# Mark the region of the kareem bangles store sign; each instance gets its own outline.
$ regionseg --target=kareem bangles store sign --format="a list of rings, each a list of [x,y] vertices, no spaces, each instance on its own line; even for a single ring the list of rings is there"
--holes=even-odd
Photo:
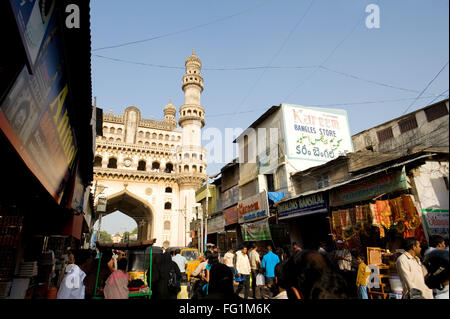
[[[373,176],[351,185],[347,185],[331,190],[330,195],[330,206],[339,206],[359,201],[371,199],[379,195],[399,190],[405,190],[409,188],[405,170],[403,167],[402,171],[393,172],[388,174]]]

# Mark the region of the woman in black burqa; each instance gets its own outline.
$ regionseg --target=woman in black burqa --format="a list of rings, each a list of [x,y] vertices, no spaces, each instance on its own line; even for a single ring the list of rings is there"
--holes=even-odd
[[[160,300],[173,299],[177,299],[177,294],[178,292],[170,290],[168,286],[169,282],[169,274],[170,270],[174,271],[176,274],[178,282],[182,281],[181,280],[181,273],[177,264],[173,262],[171,256],[169,252],[165,252],[164,254],[156,254],[153,256],[152,277],[152,283],[151,287],[152,293],[151,299]],[[149,280],[149,270],[147,273],[147,280]]]

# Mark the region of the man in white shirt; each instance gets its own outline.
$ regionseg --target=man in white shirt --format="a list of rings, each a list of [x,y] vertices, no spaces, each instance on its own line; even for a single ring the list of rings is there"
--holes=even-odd
[[[205,270],[208,263],[208,262],[204,256],[201,256],[200,259],[201,262],[200,263],[193,272],[192,271],[191,277],[195,277],[200,275],[204,273],[204,269]]]
[[[182,280],[186,282],[186,278],[185,267],[188,263],[186,258],[180,254],[180,249],[177,249],[175,252],[175,256],[172,257],[172,261],[173,261],[177,264],[182,275]]]
[[[248,248],[244,247],[240,250],[240,253],[237,253],[236,264],[236,270],[238,274],[237,276],[244,280],[240,281],[239,280],[239,285],[237,289],[236,294],[239,295],[239,294],[244,287],[244,299],[248,299],[249,291],[249,286],[250,276],[251,272],[250,261],[247,254],[247,249]]]
[[[341,271],[351,271],[352,267],[352,256],[350,251],[346,248],[344,243],[342,240],[338,240],[337,243],[337,250],[334,251],[333,258],[337,265]]]
[[[433,292],[425,283],[425,282],[422,264],[419,258],[421,250],[420,242],[413,237],[411,238],[406,238],[404,246],[405,252],[396,260],[396,267],[398,272],[403,286],[403,299],[409,299],[411,290],[414,289],[420,290],[424,299],[433,299]]]
[[[250,263],[251,267],[252,289],[252,296],[255,300],[256,298],[256,276],[258,275],[261,264],[260,257],[258,251],[259,246],[255,243],[253,243],[252,248],[249,254]]]
[[[229,249],[225,254],[223,258],[223,263],[233,271],[233,275],[234,273],[234,256],[233,249]]]

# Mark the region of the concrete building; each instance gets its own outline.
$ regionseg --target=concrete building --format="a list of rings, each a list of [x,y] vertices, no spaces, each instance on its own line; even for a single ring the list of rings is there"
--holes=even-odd
[[[126,108],[122,115],[112,114],[103,114],[103,136],[97,138],[94,168],[94,179],[107,198],[107,205],[105,215],[118,210],[135,219],[138,225],[138,239],[156,238],[156,246],[186,246],[191,240],[187,223],[192,219],[192,207],[196,203],[195,192],[206,179],[206,152],[201,146],[201,130],[204,125],[204,109],[200,103],[200,97],[203,90],[203,79],[201,75],[201,60],[194,54],[186,59],[186,71],[182,78],[182,88],[185,98],[184,105],[179,108],[179,129],[175,118],[177,109],[171,102],[164,107],[164,120],[142,119],[140,110],[133,106]]]
[[[353,143],[355,151],[366,149],[384,153],[391,152],[397,152],[406,153],[414,148],[441,147],[449,148],[449,125],[449,100],[447,99],[394,119],[359,133],[352,136]]]

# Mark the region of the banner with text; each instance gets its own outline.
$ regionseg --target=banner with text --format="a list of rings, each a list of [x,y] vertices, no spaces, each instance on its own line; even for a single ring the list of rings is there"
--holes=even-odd
[[[439,209],[422,209],[422,213],[424,217],[425,222],[428,233],[430,236],[435,235],[440,235],[445,238],[449,238],[449,210]]]
[[[264,191],[260,193],[240,201],[238,205],[239,223],[244,223],[261,219],[269,216],[269,208],[267,192]]]
[[[279,203],[277,208],[278,212],[278,217],[280,220],[283,219],[292,218],[311,214],[316,213],[320,213],[327,212],[327,199],[324,193],[318,193],[307,196],[296,198],[290,200],[285,202]]]
[[[45,35],[35,38],[43,43],[41,47],[37,41],[40,51],[36,58],[32,60],[34,67],[34,75],[30,75],[26,67],[23,68],[16,81],[0,107],[0,127],[16,150],[29,168],[56,201],[60,201],[68,181],[72,173],[77,149],[75,135],[68,116],[67,106],[70,94],[66,77],[62,49],[62,40],[58,31],[54,10],[50,10],[54,13],[48,18]],[[42,1],[35,1],[32,15],[36,14],[36,4]],[[15,1],[16,5],[21,1]]]
[[[223,213],[223,215],[225,219],[225,224],[226,226],[238,223],[238,206],[236,205],[234,206],[224,210]]]
[[[297,105],[283,104],[283,116],[285,127],[285,139],[287,154],[289,159],[299,160],[297,169],[302,170],[324,163],[353,151],[352,141],[346,111],[341,109],[335,109],[301,106]]]
[[[330,195],[330,206],[339,206],[359,201],[371,199],[379,195],[401,190],[405,190],[409,188],[404,167],[401,171],[394,172],[387,174],[375,175],[361,181],[350,184],[331,190]]]
[[[270,229],[267,218],[264,219],[259,221],[248,223],[242,224],[241,227],[242,234],[244,242],[245,241],[255,241],[270,240],[272,239]]]

